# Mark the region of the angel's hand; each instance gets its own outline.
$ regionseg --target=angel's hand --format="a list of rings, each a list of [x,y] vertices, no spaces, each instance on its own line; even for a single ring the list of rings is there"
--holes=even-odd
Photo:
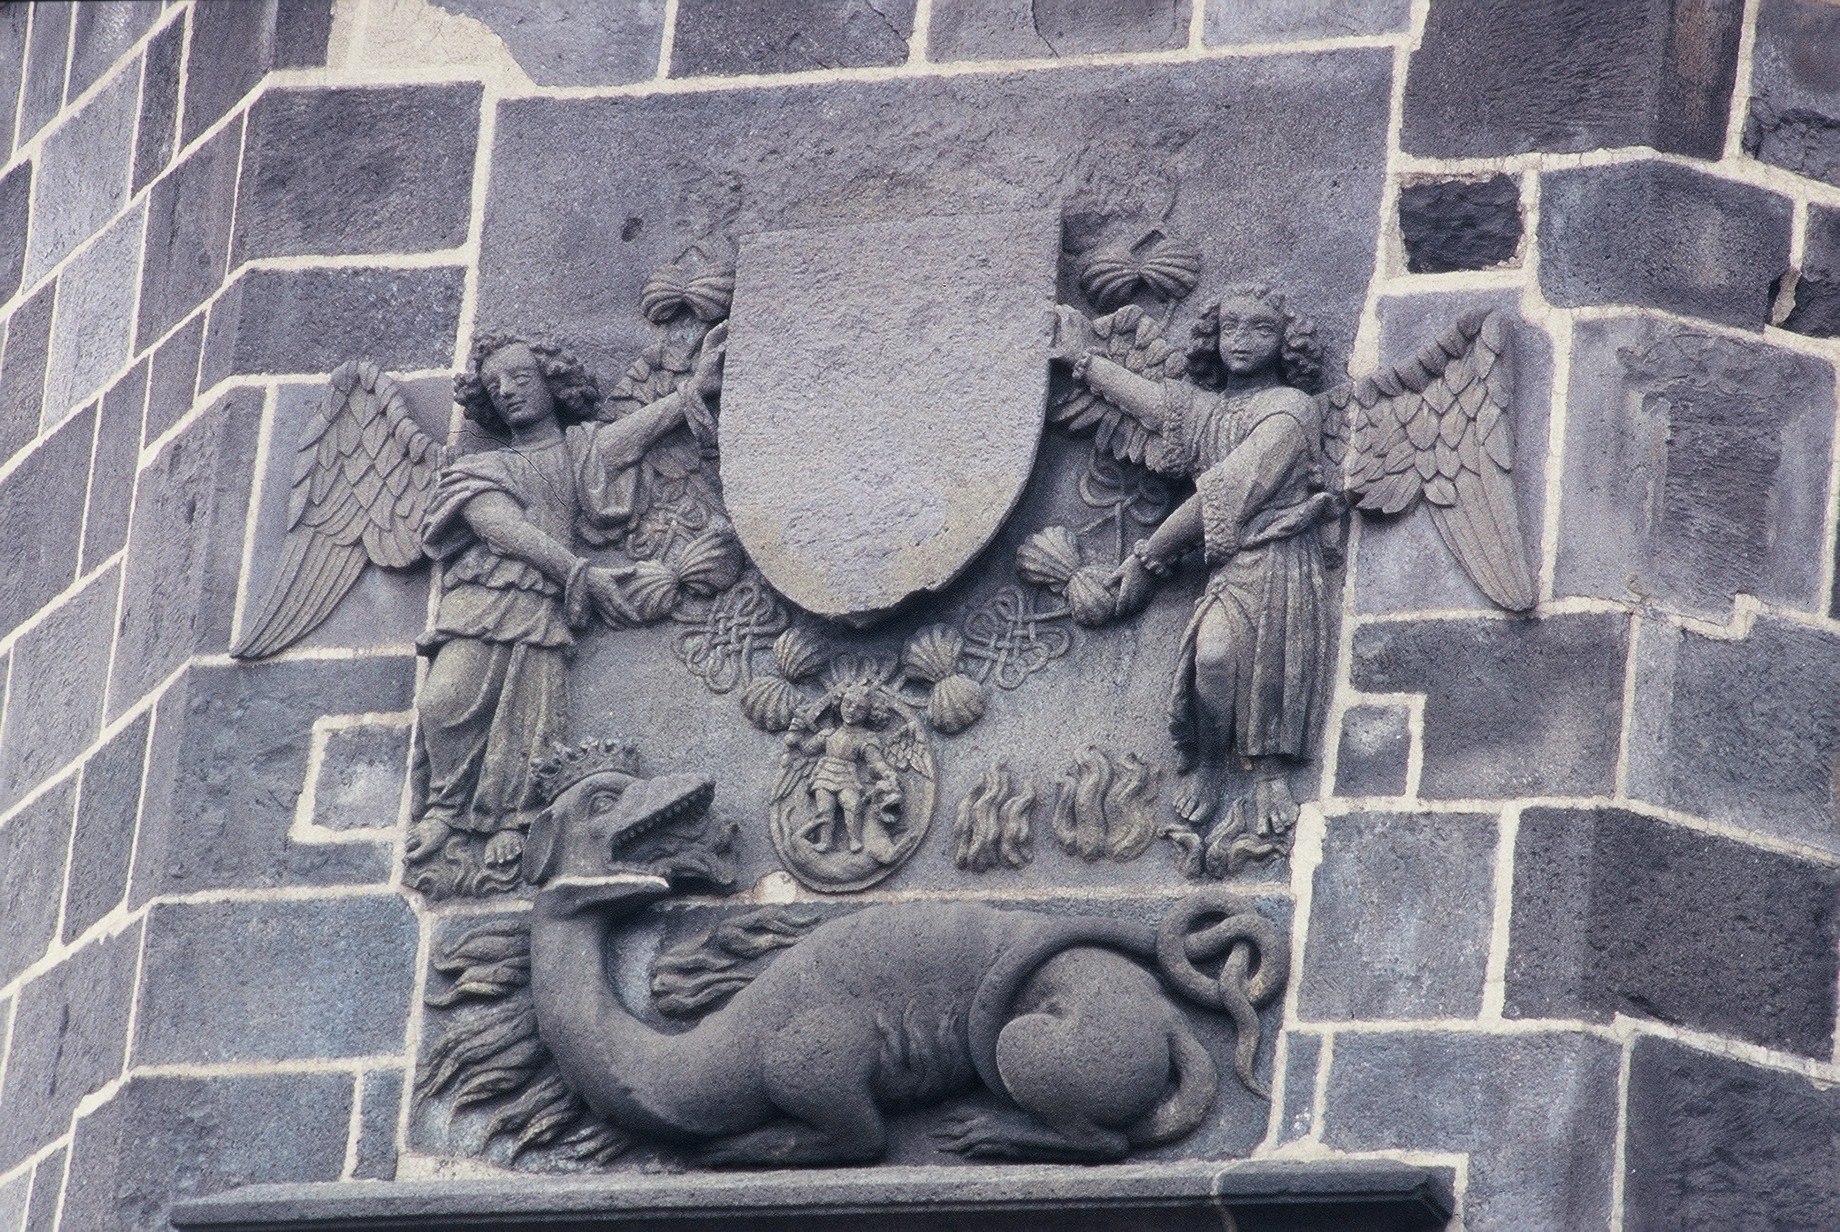
[[[723,321],[710,330],[704,337],[696,365],[689,381],[690,387],[697,396],[706,401],[721,391],[723,382],[723,370],[728,332],[728,321]]]
[[[1155,588],[1155,579],[1139,556],[1133,554],[1128,556],[1107,579],[1107,585],[1117,589],[1118,595],[1115,604],[1115,615],[1120,618],[1133,616],[1147,607]]]
[[[595,610],[607,624],[615,628],[621,628],[643,623],[636,608],[624,593],[623,582],[634,571],[626,568],[613,568],[589,565],[584,578],[590,600]]]
[[[1086,353],[1094,341],[1090,322],[1086,316],[1073,307],[1064,304],[1055,306],[1054,329],[1049,358],[1061,362],[1072,363]]]

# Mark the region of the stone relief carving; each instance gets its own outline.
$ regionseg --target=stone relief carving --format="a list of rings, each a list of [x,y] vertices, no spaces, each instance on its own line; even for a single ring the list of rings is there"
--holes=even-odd
[[[1156,835],[1156,807],[1160,792],[1161,771],[1152,769],[1135,752],[1117,756],[1090,745],[1058,779],[1052,833],[1064,851],[1090,863],[1106,857],[1120,863],[1133,860],[1148,850]]]
[[[534,819],[522,866],[539,890],[526,919],[482,923],[445,946],[436,967],[450,978],[428,996],[432,1005],[464,1007],[423,1060],[419,1089],[494,1108],[486,1131],[520,1150],[553,1144],[581,1158],[606,1159],[638,1141],[669,1144],[703,1165],[766,1166],[871,1162],[885,1153],[888,1116],[981,1089],[997,1099],[993,1109],[944,1118],[931,1131],[941,1149],[975,1158],[1106,1160],[1190,1134],[1206,1117],[1217,1096],[1218,1074],[1180,1003],[1227,1015],[1235,1029],[1234,1072],[1251,1088],[1261,1031],[1257,1010],[1280,993],[1289,964],[1284,936],[1245,901],[1214,888],[1177,903],[1158,926],[947,901],[872,906],[821,921],[808,910],[770,908],[737,915],[706,936],[666,949],[650,966],[655,1011],[696,1022],[675,1034],[655,1029],[622,1002],[607,977],[606,946],[649,908],[691,888],[726,887],[725,830],[707,819],[714,784],[698,775],[642,777],[627,747],[597,741],[551,758],[537,771],[548,804]]]
[[[1037,796],[1032,782],[1026,778],[1016,781],[1005,761],[997,761],[960,803],[954,829],[954,861],[959,869],[980,873],[999,867],[1018,870],[1030,862],[1033,855],[1033,811]]]

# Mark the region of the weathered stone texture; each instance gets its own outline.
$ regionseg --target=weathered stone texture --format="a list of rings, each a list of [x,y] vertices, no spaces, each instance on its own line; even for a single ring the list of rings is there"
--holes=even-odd
[[[1810,204],[1807,213],[1802,269],[1794,290],[1794,305],[1782,324],[1784,328],[1810,336],[1827,338],[1840,336],[1840,209]]]
[[[1523,231],[1518,182],[1510,176],[1498,174],[1483,180],[1448,180],[1402,186],[1398,203],[1399,223],[1410,273],[1431,273],[1486,268],[1508,262],[1515,256]]]
[[[1840,871],[1621,810],[1530,809],[1522,815],[1516,847],[1512,938],[1506,973],[1506,1013],[1512,1017],[1608,1019],[1621,1012],[1816,1057],[1831,1056],[1840,964]]]
[[[32,283],[113,217],[127,199],[135,117],[138,109],[138,73],[120,74],[79,110],[58,126],[45,140],[38,163],[33,192],[34,222],[28,244],[25,279]]]
[[[0,733],[0,808],[13,802],[87,747],[99,732],[121,572],[114,566],[91,581],[22,636],[13,650],[9,704]]]
[[[30,5],[16,3],[0,8],[0,160],[10,158],[14,145],[14,133],[21,85],[25,69]]]
[[[1439,813],[1435,814],[1360,814],[1330,819],[1313,885],[1311,918],[1298,1003],[1301,1017],[1316,1020],[1446,1018],[1474,1017],[1480,1010],[1493,914],[1493,868],[1497,829],[1494,817]]]
[[[392,895],[309,900],[155,905],[150,912],[133,1058],[140,1065],[286,1060],[386,1054],[402,1051],[419,933],[406,903]]]
[[[1775,193],[1655,159],[1554,171],[1543,177],[1539,230],[1541,289],[1557,305],[1625,304],[1662,309],[1740,327],[1760,329],[1769,317],[1772,283],[1787,269],[1791,202]]]
[[[6,944],[0,947],[0,985],[10,981],[39,958],[56,935],[60,897],[74,808],[75,778],[64,780],[44,792],[0,825],[0,903],[5,905]]]
[[[144,361],[129,369],[101,399],[96,439],[91,460],[88,506],[84,524],[80,570],[89,570],[125,545],[129,524],[134,480],[138,466],[147,389],[148,364]]]
[[[1322,1049],[1322,1037],[1313,1033],[1293,1031],[1286,1035],[1287,1055],[1282,1107],[1276,1136],[1280,1143],[1306,1138],[1315,1130],[1315,1096]]]
[[[142,442],[149,443],[165,433],[192,407],[197,389],[198,372],[204,335],[205,315],[201,312],[188,320],[153,351],[150,363],[147,407]]]
[[[137,208],[124,215],[73,260],[59,277],[58,305],[49,349],[43,416],[45,424],[53,424],[110,380],[130,356],[135,286],[140,268],[144,209]]]
[[[403,794],[410,755],[410,732],[407,726],[365,724],[335,729],[327,734],[314,788],[314,807],[311,824],[329,829],[390,831],[396,824]]]
[[[227,257],[242,125],[239,118],[197,149],[152,187],[148,199],[148,223],[136,346],[147,347],[171,329],[222,285]]]
[[[62,940],[70,943],[123,901],[128,884],[151,716],[145,712],[107,740],[82,769],[65,900]]]
[[[1577,1034],[1490,1035],[1446,1032],[1372,1033],[1342,1033],[1335,1038],[1325,1109],[1324,1143],[1342,1150],[1411,1149],[1470,1153],[1464,1226],[1472,1232],[1519,1232],[1523,1229],[1604,1227],[1608,1224],[1619,1052],[1612,1042]]]
[[[1623,1226],[1630,1232],[1673,1232],[1677,1229],[1816,1228],[1830,1226],[1840,1203],[1840,1173],[1833,1166],[1835,1140],[1840,1140],[1840,1091],[1797,1075],[1691,1049],[1667,1039],[1638,1038],[1630,1059],[1627,1164]]]
[[[32,1189],[23,1232],[55,1232],[61,1207],[68,1153],[67,1148],[61,1147],[41,1158],[32,1171]]]
[[[1365,704],[1351,707],[1344,713],[1337,756],[1335,794],[1343,796],[1397,796],[1405,794],[1408,782],[1411,739],[1408,708],[1401,704]]]
[[[148,44],[142,69],[142,92],[130,191],[137,193],[165,169],[173,153],[179,115],[180,74],[186,24],[181,20],[172,22],[158,33]]]
[[[1209,46],[1312,39],[1403,31],[1410,22],[1410,0],[1208,0],[1203,37]]]
[[[34,137],[62,108],[71,18],[76,5],[70,0],[50,0],[46,3],[29,6],[34,10],[20,99],[16,145],[23,145]]]
[[[233,3],[205,3],[193,11],[183,112],[184,122],[182,145],[190,142],[228,112],[272,69],[324,64],[331,28],[332,0],[251,0]]]
[[[927,54],[930,61],[1041,58],[1107,52],[1185,47],[1191,26],[1190,0],[936,0],[930,19]]]
[[[1352,672],[1354,687],[1371,692],[1421,692],[1426,694],[1421,794],[1433,798],[1506,798],[1518,796],[1606,794],[1612,789],[1620,730],[1628,631],[1626,617],[1604,614],[1576,614],[1536,620],[1450,619],[1369,624],[1356,631]]]
[[[13,630],[74,580],[80,542],[85,490],[95,422],[93,409],[71,417],[47,437],[0,482],[0,543],[7,544],[8,584],[0,587],[0,634]]]
[[[666,0],[624,0],[620,4],[559,5],[547,0],[435,0],[440,9],[479,20],[504,40],[518,64],[538,85],[561,86],[617,85],[651,78],[659,66]]]
[[[805,71],[828,68],[902,64],[908,59],[908,39],[912,33],[914,0],[784,0],[775,4],[735,5],[723,0],[679,0],[670,70],[673,76],[724,75]]]
[[[9,298],[21,285],[25,261],[33,166],[32,162],[23,162],[0,177],[0,301]]]
[[[162,9],[161,0],[110,0],[100,4],[77,4],[74,15],[71,53],[65,101],[73,100],[103,75],[157,20]],[[126,75],[135,75],[131,66]]]
[[[0,1228],[13,1229],[23,1229],[28,1210],[29,1188],[32,1178],[32,1171],[24,1171],[0,1185]]]
[[[1402,147],[1410,153],[1439,157],[1471,157],[1637,145],[1709,158],[1721,152],[1735,73],[1743,5],[1739,0],[1480,0],[1431,5],[1421,47],[1413,54],[1406,85]]]
[[[39,427],[42,410],[44,381],[57,283],[51,281],[14,310],[7,322],[4,354],[0,358],[0,457],[10,457],[34,437]]]
[[[397,1164],[396,1133],[404,1086],[404,1075],[402,1070],[370,1070],[363,1077],[361,1091],[361,1107],[353,1174],[356,1179],[394,1180]]]
[[[1808,611],[1819,608],[1835,398],[1833,366],[1790,351],[1635,317],[1579,322],[1574,335],[1555,593],[1664,604],[1671,609],[1723,621],[1739,592]]]
[[[1822,0],[1763,0],[1759,7],[1751,80],[1751,95],[1742,136],[1744,151],[1761,160],[1827,183],[1840,185],[1840,70],[1835,48],[1840,46],[1840,11]]]
[[[232,265],[264,256],[425,251],[452,247],[464,241],[469,223],[481,90],[475,83],[374,88],[270,90],[251,108],[237,200]]]
[[[350,1074],[280,1074],[227,1077],[135,1077],[113,1099],[78,1122],[74,1141],[61,1232],[163,1232],[169,1225],[165,1214],[172,1201],[258,1182],[333,1180],[339,1176],[346,1152],[353,1082]]]

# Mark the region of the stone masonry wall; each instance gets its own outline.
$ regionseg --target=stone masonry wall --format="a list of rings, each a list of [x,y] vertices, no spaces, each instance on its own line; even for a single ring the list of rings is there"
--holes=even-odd
[[[1376,1156],[1454,1168],[1465,1229],[1817,1226],[1839,1223],[1840,999],[1840,586],[1836,579],[1835,362],[1840,359],[1840,5],[1809,0],[613,0],[597,8],[522,0],[137,0],[0,5],[0,822],[0,1232],[160,1228],[172,1199],[254,1181],[413,1177],[465,1170],[413,1153],[405,1092],[421,1040],[421,986],[435,915],[400,885],[407,749],[425,577],[373,575],[307,643],[259,665],[226,655],[278,544],[295,430],[334,365],[362,354],[403,377],[438,435],[481,298],[481,243],[499,140],[543,101],[774,94],[818,107],[829,90],[1007,74],[1026,84],[1113,65],[1180,84],[1225,64],[1336,92],[1346,65],[1373,63],[1390,96],[1379,238],[1347,355],[1356,371],[1407,353],[1464,308],[1492,304],[1519,318],[1518,451],[1540,591],[1531,619],[1490,609],[1418,517],[1354,531],[1319,799],[1306,806],[1290,874],[1296,943],[1263,1157]],[[1310,244],[1307,208],[1288,242]]]

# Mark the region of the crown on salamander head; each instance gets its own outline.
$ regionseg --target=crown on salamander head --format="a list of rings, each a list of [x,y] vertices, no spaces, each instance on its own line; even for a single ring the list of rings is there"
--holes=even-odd
[[[556,744],[552,753],[532,761],[532,777],[541,801],[546,804],[552,803],[566,790],[591,776],[605,772],[615,772],[634,777],[639,776],[639,758],[635,744],[610,738],[588,740],[572,747]]]

